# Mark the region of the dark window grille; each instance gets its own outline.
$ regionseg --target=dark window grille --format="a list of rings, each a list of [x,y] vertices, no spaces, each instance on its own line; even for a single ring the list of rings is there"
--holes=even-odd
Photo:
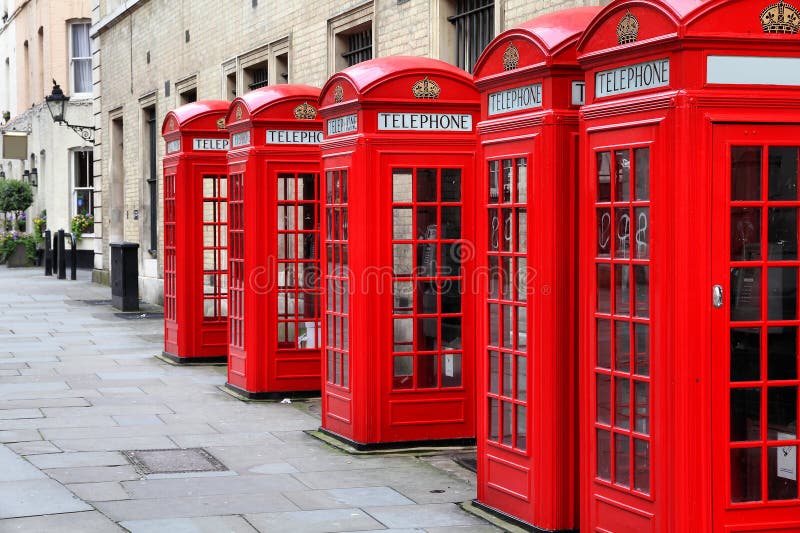
[[[370,27],[365,30],[350,34],[346,36],[348,47],[347,51],[341,54],[348,67],[367,60],[372,59],[372,28]]]
[[[494,34],[494,0],[457,0],[455,16],[448,17],[448,21],[454,24],[456,32],[456,65],[465,70],[472,72],[475,64],[481,53],[493,38]]]
[[[147,179],[149,195],[150,244],[148,249],[152,253],[156,252],[158,245],[157,188],[157,168],[156,145],[156,117],[155,108],[151,108],[147,110],[147,119],[149,143],[149,173]]]
[[[252,82],[248,86],[249,89],[252,90],[269,85],[268,84],[268,73],[266,67],[262,67],[260,68],[256,68],[249,71],[252,77]]]

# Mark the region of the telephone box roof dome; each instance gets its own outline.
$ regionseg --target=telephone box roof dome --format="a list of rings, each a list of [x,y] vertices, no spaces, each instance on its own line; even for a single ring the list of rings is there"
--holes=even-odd
[[[200,130],[217,129],[216,121],[227,112],[230,102],[219,100],[201,100],[195,102],[186,104],[168,112],[164,120],[162,128],[162,135],[174,131],[183,130],[187,128]]]
[[[309,98],[315,106],[320,93],[320,89],[312,86],[299,84],[280,84],[266,86],[246,93],[234,100],[243,103],[250,116],[251,116],[277,102],[285,99],[298,98]]]
[[[526,33],[541,43],[545,51],[553,51],[572,38],[581,34],[596,15],[600,12],[600,8],[596,6],[582,7],[561,10],[556,12],[546,14],[525,22],[503,33],[513,32],[516,30],[520,33]]]

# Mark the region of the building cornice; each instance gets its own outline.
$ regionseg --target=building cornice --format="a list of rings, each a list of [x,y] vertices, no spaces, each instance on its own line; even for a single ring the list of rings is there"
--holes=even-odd
[[[95,38],[105,31],[114,26],[132,12],[150,0],[125,0],[119,7],[109,14],[106,15],[99,20],[91,27],[90,34],[90,38]]]

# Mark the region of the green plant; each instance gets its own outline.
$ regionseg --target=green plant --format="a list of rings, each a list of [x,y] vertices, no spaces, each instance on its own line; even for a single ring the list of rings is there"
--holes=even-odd
[[[23,244],[26,249],[26,255],[28,260],[32,265],[36,260],[36,241],[32,235],[15,232],[5,232],[0,235],[0,262],[5,262],[14,251],[18,244]]]
[[[21,220],[25,211],[30,207],[33,202],[33,191],[31,185],[26,182],[18,180],[0,180],[0,211],[5,214],[12,213],[16,220]],[[8,218],[6,215],[6,229],[8,229]]]
[[[34,232],[33,236],[37,243],[40,244],[44,242],[44,238],[43,234],[47,228],[46,210],[42,210],[38,216],[33,220],[34,228]]]
[[[91,227],[93,230],[94,220],[92,214],[77,214],[71,218],[71,232],[75,235],[76,239],[80,240],[83,233],[86,233]]]

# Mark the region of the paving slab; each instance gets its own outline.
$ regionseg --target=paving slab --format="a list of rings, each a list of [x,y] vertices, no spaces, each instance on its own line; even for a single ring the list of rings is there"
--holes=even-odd
[[[165,479],[150,479],[138,481],[125,481],[122,485],[132,498],[175,498],[195,496],[220,495],[234,495],[252,493],[274,493],[290,491],[299,491],[306,487],[286,473],[266,476],[229,477],[229,476],[205,478],[200,482],[193,478]]]
[[[165,532],[174,533],[257,533],[257,531],[240,516],[211,516],[209,517],[183,518],[148,520],[136,520],[124,521],[119,524],[132,533],[161,533]]]
[[[318,511],[305,511],[269,513],[246,515],[246,519],[260,531],[268,532],[286,530],[287,524],[291,524],[291,532],[296,533],[325,533],[359,531],[380,528],[382,524],[361,510],[356,508],[344,509]]]
[[[103,466],[77,467],[50,469],[43,470],[47,475],[63,484],[97,482],[135,480],[141,477],[139,473],[130,465],[123,466]]]
[[[31,441],[29,442],[20,442],[7,444],[7,447],[16,453],[16,454],[25,456],[28,455],[42,454],[59,453],[63,451],[48,441]]]
[[[65,485],[67,488],[84,501],[88,502],[109,501],[130,499],[130,495],[126,492],[119,482],[92,482],[90,483],[78,483]]]
[[[31,479],[20,481],[8,481],[0,482],[0,502],[4,502],[0,508],[0,518],[11,518],[49,514],[56,514],[90,510],[93,508],[84,502],[55,480],[47,479]]]
[[[38,533],[49,531],[90,533],[115,533],[125,531],[96,510],[86,512],[76,512],[65,514],[57,514],[20,518],[8,519],[0,521],[0,533]]]
[[[0,445],[0,482],[7,482],[38,479],[45,479],[46,477],[40,470],[18,455],[4,446]]]
[[[487,523],[480,518],[466,513],[454,504],[439,504],[417,505],[412,510],[406,506],[363,507],[365,511],[385,526],[391,528],[397,528],[470,526],[475,525],[482,526]]]
[[[38,409],[4,409],[0,406],[0,420],[24,419],[43,418],[43,413]]]
[[[372,487],[368,488],[333,489],[329,490],[311,491],[284,492],[285,496],[303,510],[317,510],[355,507],[378,506],[413,505],[415,503],[389,487]]]
[[[179,447],[173,441],[166,437],[162,436],[150,436],[146,437],[93,438],[75,439],[61,439],[52,441],[54,444],[66,452],[89,451],[108,451],[134,449],[152,449],[175,448]]]

